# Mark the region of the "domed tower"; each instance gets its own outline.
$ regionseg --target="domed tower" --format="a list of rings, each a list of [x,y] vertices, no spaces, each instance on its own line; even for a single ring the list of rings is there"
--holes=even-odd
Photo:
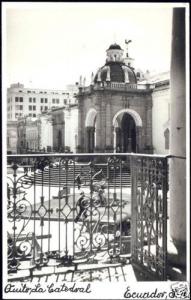
[[[78,151],[87,153],[92,152],[152,152],[152,131],[151,120],[152,116],[151,111],[152,104],[151,99],[151,89],[147,86],[138,87],[135,73],[131,63],[132,59],[126,55],[124,58],[124,50],[116,43],[109,46],[106,52],[106,64],[99,68],[95,75],[92,73],[90,86],[85,86],[85,80],[80,79],[78,98],[79,117],[78,132]]]
[[[115,43],[116,44],[113,44],[106,50],[107,56],[105,65],[99,69],[95,77],[94,81],[95,83],[106,82],[108,83],[111,82],[129,83],[136,84],[137,82],[136,77],[132,67],[129,66],[125,64],[123,56],[124,50],[123,51],[119,45]]]

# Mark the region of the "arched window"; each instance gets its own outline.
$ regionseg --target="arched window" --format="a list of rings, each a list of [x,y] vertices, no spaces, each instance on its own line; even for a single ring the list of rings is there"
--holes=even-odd
[[[169,138],[170,132],[168,128],[164,131],[165,143],[165,149],[168,150],[169,150]]]

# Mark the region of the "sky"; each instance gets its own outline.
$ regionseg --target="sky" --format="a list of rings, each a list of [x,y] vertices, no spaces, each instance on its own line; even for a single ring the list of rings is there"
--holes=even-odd
[[[6,66],[5,71],[6,83],[8,86],[12,83],[21,82],[27,87],[63,89],[68,84],[74,84],[79,81],[79,76],[86,77],[86,84],[90,82],[92,71],[95,74],[99,67],[105,65],[106,55],[106,51],[112,43],[116,42],[125,50],[125,39],[130,39],[133,41],[129,45],[129,55],[135,59],[135,67],[142,69],[143,71],[147,70],[160,72],[169,70],[170,66],[172,14],[172,5],[158,4],[133,4],[122,2],[98,3],[86,2],[74,3],[70,2],[66,3],[53,2],[33,3],[28,2],[22,3],[17,2],[15,3],[4,3],[4,32],[3,46]]]

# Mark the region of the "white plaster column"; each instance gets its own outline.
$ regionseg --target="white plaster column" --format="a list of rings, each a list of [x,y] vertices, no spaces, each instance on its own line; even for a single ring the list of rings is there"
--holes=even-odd
[[[177,262],[181,265],[186,265],[186,161],[184,158],[186,155],[186,126],[185,85],[185,8],[174,8],[173,12],[172,48],[170,77],[171,79],[171,107],[170,130],[170,154],[176,157],[170,158],[170,233],[174,243],[178,251]]]

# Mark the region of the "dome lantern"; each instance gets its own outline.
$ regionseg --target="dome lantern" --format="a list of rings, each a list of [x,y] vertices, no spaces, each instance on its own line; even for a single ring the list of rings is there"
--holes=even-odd
[[[107,54],[106,62],[105,65],[100,68],[95,76],[94,81],[94,83],[114,82],[127,83],[125,84],[132,83],[134,84],[138,82],[137,81],[136,76],[134,72],[132,67],[128,64],[126,64],[126,62],[123,56],[124,51],[117,43],[110,45],[110,47],[106,50]]]
[[[121,62],[123,61],[123,54],[124,50],[122,49],[121,48],[118,44],[114,43],[116,44],[109,45],[111,46],[106,50],[107,55],[106,62],[112,61]]]

